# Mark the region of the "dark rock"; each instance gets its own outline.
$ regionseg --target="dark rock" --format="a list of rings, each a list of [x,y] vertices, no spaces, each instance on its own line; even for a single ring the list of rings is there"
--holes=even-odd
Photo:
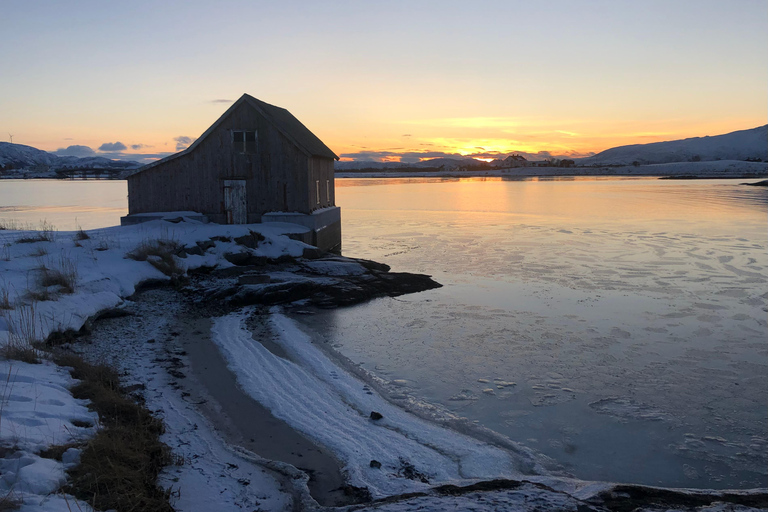
[[[370,414],[370,419],[375,420],[379,420],[383,418],[383,416],[381,413],[374,411],[373,410]]]
[[[183,259],[187,258],[187,253],[185,249],[186,248],[182,246],[177,249],[174,253],[174,255],[178,257]]]
[[[662,509],[674,509],[689,510],[700,507],[708,507],[717,502],[760,509],[768,509],[768,494],[762,490],[735,492],[722,491],[717,493],[689,491],[681,491],[673,489],[665,489],[628,484],[619,484],[587,500],[591,504],[600,506],[616,512],[628,512],[642,508],[653,506]]]
[[[315,247],[308,247],[303,249],[303,253],[302,256],[303,258],[312,260],[322,258],[326,253],[322,251]]]
[[[414,465],[405,459],[401,457],[399,459],[400,467],[397,473],[398,476],[406,478],[412,480],[418,480],[425,484],[429,484],[429,480],[427,475],[417,470]]]
[[[268,260],[270,263],[275,264],[296,263],[296,259],[290,255],[284,254],[277,258]]]
[[[379,469],[383,466],[382,465],[379,461],[375,460],[371,460],[370,463],[370,467],[373,468]]]
[[[238,279],[238,284],[245,285],[254,285],[259,284],[270,283],[271,279],[270,275],[266,274],[247,274],[241,275]]]
[[[248,235],[241,236],[234,239],[237,244],[242,245],[251,249],[256,249],[259,243],[265,239],[264,236],[256,232],[251,231]]]
[[[361,259],[356,259],[352,260],[355,261],[367,269],[380,272],[389,272],[391,267],[385,264],[377,262],[371,260]]]
[[[204,241],[197,241],[196,244],[202,251],[206,251],[211,248],[215,248],[215,242],[212,240],[206,240]]]
[[[251,266],[266,265],[267,259],[262,256],[256,256],[249,252],[239,252],[237,253],[228,253],[224,255],[225,259],[234,265],[241,266]]]
[[[232,241],[232,237],[228,236],[214,236],[209,239],[213,241],[226,242],[230,242]]]
[[[341,487],[341,489],[346,497],[351,498],[353,503],[366,503],[372,501],[372,495],[367,487],[358,487],[350,485],[345,485]]]
[[[202,256],[204,253],[203,249],[198,245],[191,245],[189,246],[185,246],[184,249],[188,255],[193,255]]]
[[[229,300],[230,304],[237,307],[249,305],[264,304],[264,305],[283,304],[305,299],[313,295],[321,285],[310,281],[301,281],[299,282],[271,283],[264,286],[242,286]]]

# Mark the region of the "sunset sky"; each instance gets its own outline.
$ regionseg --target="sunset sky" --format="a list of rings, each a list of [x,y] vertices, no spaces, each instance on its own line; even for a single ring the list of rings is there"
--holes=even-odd
[[[578,156],[620,145],[720,134],[768,123],[768,0],[649,0],[363,1],[126,1],[0,1],[0,29],[4,43],[0,59],[0,139],[65,154],[92,155],[148,160],[182,149],[202,133],[244,92],[289,110],[343,159],[389,159],[409,161],[447,154],[491,156],[516,151]]]

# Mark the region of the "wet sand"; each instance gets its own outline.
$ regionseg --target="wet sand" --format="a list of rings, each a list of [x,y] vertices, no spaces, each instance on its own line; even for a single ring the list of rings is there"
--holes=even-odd
[[[327,449],[319,446],[294,430],[283,421],[275,417],[263,406],[243,392],[215,345],[210,338],[211,319],[195,317],[185,315],[177,319],[178,342],[185,351],[190,364],[191,376],[185,382],[192,399],[196,399],[201,409],[229,444],[241,446],[265,458],[291,464],[310,475],[308,486],[312,497],[322,505],[335,506],[351,503],[343,490],[345,483],[340,470],[340,464]]]

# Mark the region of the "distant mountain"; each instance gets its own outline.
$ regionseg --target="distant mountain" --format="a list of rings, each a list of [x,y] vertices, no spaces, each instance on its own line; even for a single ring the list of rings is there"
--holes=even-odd
[[[715,136],[698,137],[671,141],[622,146],[609,149],[590,157],[576,160],[579,165],[630,165],[636,162],[642,165],[681,162],[726,160],[745,160],[768,161],[768,125]]]
[[[82,158],[70,156],[60,157],[39,149],[29,146],[4,142],[0,142],[0,167],[4,170],[24,170],[40,172],[74,168],[129,169],[140,167],[142,164],[132,161],[113,160],[103,157],[86,157]]]

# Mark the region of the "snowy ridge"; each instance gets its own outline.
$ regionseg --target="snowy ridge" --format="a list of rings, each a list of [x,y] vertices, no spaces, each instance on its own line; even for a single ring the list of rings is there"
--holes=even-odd
[[[271,325],[279,334],[276,340],[290,355],[291,361],[274,354],[255,340],[245,326],[248,310],[216,319],[212,331],[214,340],[219,346],[229,366],[246,392],[270,409],[274,415],[333,451],[341,460],[352,485],[368,487],[374,498],[428,489],[428,482],[403,477],[403,466],[410,464],[432,484],[483,479],[520,477],[520,466],[527,466],[531,462],[515,460],[511,453],[419,419],[392,405],[373,392],[364,384],[337,366],[321,351],[312,345],[310,339],[288,318],[278,313],[272,314]],[[381,413],[384,417],[377,421],[368,418],[372,410]],[[381,469],[369,467],[372,460],[381,462]]]
[[[751,129],[738,131],[722,135],[690,138],[679,140],[622,146],[606,150],[594,156],[577,160],[580,165],[629,165],[636,161],[642,164],[656,164],[693,161],[736,160],[756,159],[768,162],[768,125]]]

